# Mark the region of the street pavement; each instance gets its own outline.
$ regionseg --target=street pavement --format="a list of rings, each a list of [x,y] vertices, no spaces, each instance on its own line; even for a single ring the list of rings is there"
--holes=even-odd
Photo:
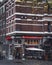
[[[52,65],[52,61],[46,61],[40,60],[36,60],[32,59],[34,60],[0,60],[0,65]]]

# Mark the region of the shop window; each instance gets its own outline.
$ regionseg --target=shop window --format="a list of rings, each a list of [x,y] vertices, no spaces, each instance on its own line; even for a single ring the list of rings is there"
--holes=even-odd
[[[34,44],[34,40],[32,40],[32,44]]]
[[[17,44],[21,44],[21,40],[19,38],[18,41],[16,37],[15,39],[15,41]]]
[[[30,39],[29,42],[30,45],[32,43]]]
[[[28,44],[28,40],[25,40],[25,44]]]
[[[18,43],[21,44],[21,40],[19,38]]]
[[[34,44],[38,44],[38,41],[36,40],[34,40]]]
[[[38,44],[38,40],[34,40],[28,39],[30,40],[25,40],[25,44]]]
[[[27,41],[29,45],[29,40],[27,40]]]

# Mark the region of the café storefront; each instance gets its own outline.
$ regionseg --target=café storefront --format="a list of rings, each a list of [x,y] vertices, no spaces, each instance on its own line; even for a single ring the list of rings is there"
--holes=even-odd
[[[24,56],[26,52],[25,49],[30,47],[39,48],[40,48],[40,44],[42,43],[42,37],[34,36],[19,36],[15,38],[15,35],[12,39],[12,36],[8,36],[6,37],[8,48],[8,59],[12,59],[10,58],[14,59],[15,57],[14,50],[16,54],[19,53],[21,59],[23,56],[23,54]],[[17,59],[17,56],[16,57]]]

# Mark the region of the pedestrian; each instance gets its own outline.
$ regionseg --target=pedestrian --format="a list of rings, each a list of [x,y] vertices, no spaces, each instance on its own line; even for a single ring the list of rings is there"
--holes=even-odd
[[[14,49],[13,52],[13,59],[17,58],[16,57],[16,49]]]

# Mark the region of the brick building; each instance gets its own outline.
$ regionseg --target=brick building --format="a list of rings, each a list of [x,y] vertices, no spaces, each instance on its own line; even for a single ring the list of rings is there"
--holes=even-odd
[[[41,1],[35,0],[7,0],[9,1],[4,1],[0,6],[0,41],[3,42],[4,46],[5,44],[8,45],[9,45],[9,53],[8,53],[10,56],[10,50],[11,52],[10,46],[13,45],[19,47],[17,46],[22,47],[23,43],[24,44],[31,47],[31,46],[40,48],[40,44],[42,43],[43,44],[48,36],[52,36],[52,5],[51,7],[52,1],[51,0],[45,1],[47,0],[39,0]],[[21,51],[20,48],[19,50]],[[24,54],[24,51],[23,52]],[[11,53],[12,55],[12,52]]]

